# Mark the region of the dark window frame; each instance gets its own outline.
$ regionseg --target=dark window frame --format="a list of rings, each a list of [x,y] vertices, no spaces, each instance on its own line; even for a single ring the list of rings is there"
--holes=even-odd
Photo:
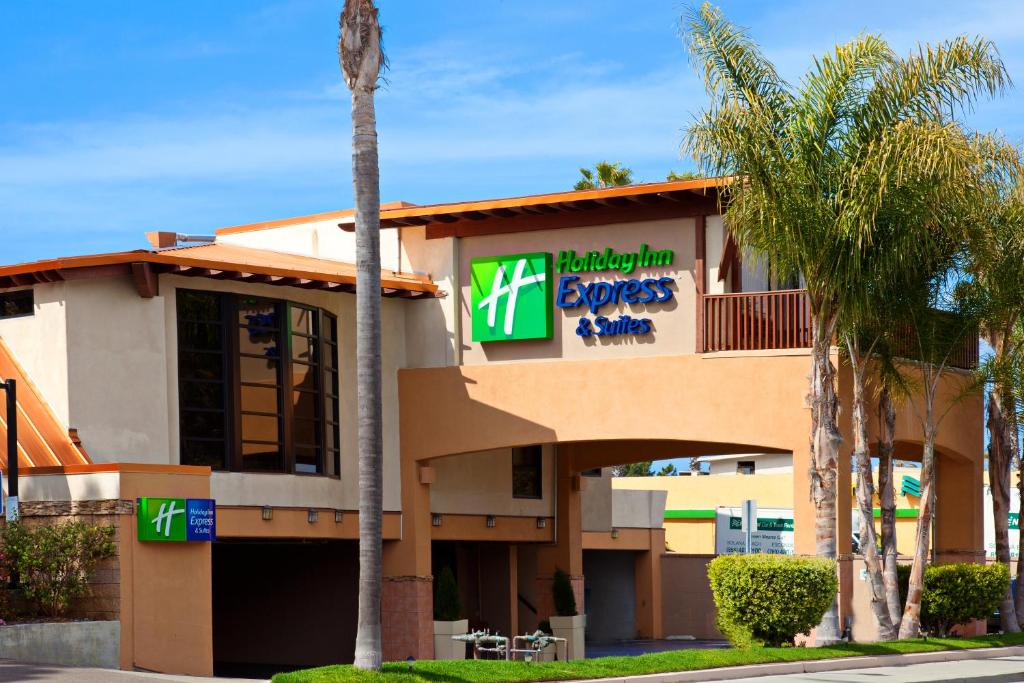
[[[756,461],[737,461],[737,466],[736,473],[739,475],[749,476],[755,474],[756,470]]]
[[[543,499],[543,447],[539,445],[534,446],[516,447],[512,449],[511,457],[512,471],[512,496],[516,499]],[[522,487],[527,483],[532,484],[527,488]]]
[[[178,335],[179,460],[183,464],[205,464],[216,470],[257,473],[280,473],[339,478],[340,474],[340,400],[338,392],[337,318],[329,312],[314,306],[279,299],[235,293],[205,290],[177,289],[176,318]],[[255,468],[246,465],[243,444],[259,446],[264,440],[243,439],[243,415],[278,418],[277,441],[265,445],[277,445],[280,453],[279,468]],[[274,384],[242,382],[242,359],[260,358],[265,356],[241,351],[241,339],[246,329],[267,330],[276,349],[276,380]],[[308,365],[315,377],[316,429],[315,444],[297,444],[295,440],[294,398],[296,389],[293,385],[296,363]],[[221,384],[223,400],[220,407],[208,409],[187,404],[187,392],[182,390],[185,383],[201,381]],[[189,435],[185,418],[202,410],[223,415],[223,438]],[[242,386],[276,389],[278,410],[273,415],[257,410],[242,411]],[[240,318],[240,304],[246,298],[273,305],[275,325],[253,327]],[[216,327],[220,336],[219,349],[197,349],[185,345],[183,334],[186,325]],[[195,369],[185,365],[187,356],[198,353],[220,356],[221,377],[214,379],[194,380]],[[189,296],[215,302],[219,312],[218,320],[183,317],[183,303]],[[222,463],[210,458],[200,463],[186,456],[188,445],[200,442],[221,444],[224,452]],[[315,362],[294,361],[292,357],[293,336],[307,337],[316,354]],[[317,454],[315,472],[296,469],[296,449],[315,448]],[[314,334],[293,330],[292,317],[293,308],[310,312]],[[331,339],[325,339],[321,333],[327,326]],[[332,441],[327,441],[328,429],[332,432]]]
[[[0,292],[0,319],[9,319],[33,316],[35,311],[34,298],[34,288],[24,289],[4,292]],[[8,312],[8,310],[13,310],[13,312]]]

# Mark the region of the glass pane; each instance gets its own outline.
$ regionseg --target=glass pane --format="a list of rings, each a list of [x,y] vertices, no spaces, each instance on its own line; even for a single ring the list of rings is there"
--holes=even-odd
[[[28,289],[0,294],[0,318],[25,316],[34,314],[34,289]]]
[[[258,387],[243,385],[240,389],[241,410],[244,412],[259,412],[276,414],[279,412],[278,395],[278,389],[275,387]]]
[[[318,363],[317,355],[317,345],[315,341],[309,338],[298,336],[291,336],[292,354],[292,358],[296,360],[311,363]]]
[[[213,441],[199,441],[183,440],[181,450],[181,464],[188,465],[203,465],[220,469],[225,467],[226,455],[226,449],[223,442]]]
[[[242,468],[246,471],[283,471],[283,455],[279,445],[242,443]]]
[[[337,475],[340,470],[340,453],[336,450],[328,451],[327,464],[328,462],[328,469],[326,473],[330,475]]]
[[[181,417],[181,432],[183,440],[191,437],[223,439],[226,433],[225,424],[225,417],[223,412],[209,412],[183,411]]]
[[[319,436],[320,426],[318,420],[296,419],[294,423],[294,440],[296,444],[311,446],[319,445]]]
[[[219,352],[206,352],[182,351],[179,356],[179,374],[180,378],[215,380],[223,380],[223,354]]]
[[[266,384],[275,385],[278,383],[278,361],[258,358],[243,357],[239,359],[240,365],[240,381],[244,383]]]
[[[319,420],[319,404],[318,397],[315,393],[305,392],[292,392],[294,417],[304,419],[315,419]]]
[[[326,344],[325,347],[324,360],[325,368],[332,369],[337,368],[337,346],[333,344]]]
[[[220,303],[221,299],[219,295],[212,293],[178,290],[177,295],[177,309],[179,319],[183,319],[220,322],[221,316]]]
[[[297,306],[290,306],[291,316],[291,331],[310,335],[314,335],[314,323],[315,311]]]
[[[241,439],[248,441],[279,441],[279,421],[277,417],[241,414]]]
[[[224,385],[219,382],[193,382],[184,380],[179,383],[179,389],[181,400],[182,409],[192,408],[209,409],[222,409],[224,405],[223,395]]]
[[[337,371],[325,371],[326,387],[326,392],[334,396],[339,396],[338,375]]]
[[[299,473],[318,473],[320,470],[319,464],[320,458],[320,449],[313,447],[295,447],[295,471]]]
[[[315,370],[308,365],[296,361],[292,366],[292,375],[293,387],[296,389],[303,389],[313,391],[317,389],[316,374]]]
[[[262,299],[251,297],[240,297],[238,301],[238,321],[240,325],[249,327],[278,328],[277,307],[277,302],[273,300]]]
[[[328,341],[337,341],[337,319],[330,314],[324,313],[322,316],[322,325],[321,334],[322,338]]]
[[[239,332],[239,353],[262,356],[268,358],[279,358],[278,333],[271,329],[259,327],[240,327]]]
[[[325,447],[330,450],[334,450],[338,448],[337,431],[337,426],[328,424],[326,430]]]
[[[326,401],[326,417],[329,422],[338,423],[339,419],[338,403],[337,399],[327,398]]]
[[[178,326],[178,340],[179,348],[219,351],[222,347],[222,326],[218,323],[181,322]]]

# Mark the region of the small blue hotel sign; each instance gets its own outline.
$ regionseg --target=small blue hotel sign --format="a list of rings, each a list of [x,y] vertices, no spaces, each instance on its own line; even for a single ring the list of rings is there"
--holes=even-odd
[[[140,541],[180,542],[195,541],[216,541],[216,500],[208,499],[174,498],[150,498],[144,497],[137,499],[137,533]]]

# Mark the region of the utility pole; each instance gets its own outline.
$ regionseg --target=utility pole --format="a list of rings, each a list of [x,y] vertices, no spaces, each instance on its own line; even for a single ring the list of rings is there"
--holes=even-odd
[[[5,509],[5,517],[8,522],[16,521],[19,516],[18,469],[17,407],[16,379],[6,379],[0,386],[6,393],[7,454],[8,480],[8,490]]]

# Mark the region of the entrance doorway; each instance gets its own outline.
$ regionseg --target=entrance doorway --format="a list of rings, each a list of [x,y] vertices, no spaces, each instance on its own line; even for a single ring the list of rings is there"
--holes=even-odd
[[[600,643],[635,639],[637,634],[636,621],[636,598],[635,575],[636,553],[627,551],[584,550],[583,554],[585,605],[587,620],[586,636],[588,640]]]

